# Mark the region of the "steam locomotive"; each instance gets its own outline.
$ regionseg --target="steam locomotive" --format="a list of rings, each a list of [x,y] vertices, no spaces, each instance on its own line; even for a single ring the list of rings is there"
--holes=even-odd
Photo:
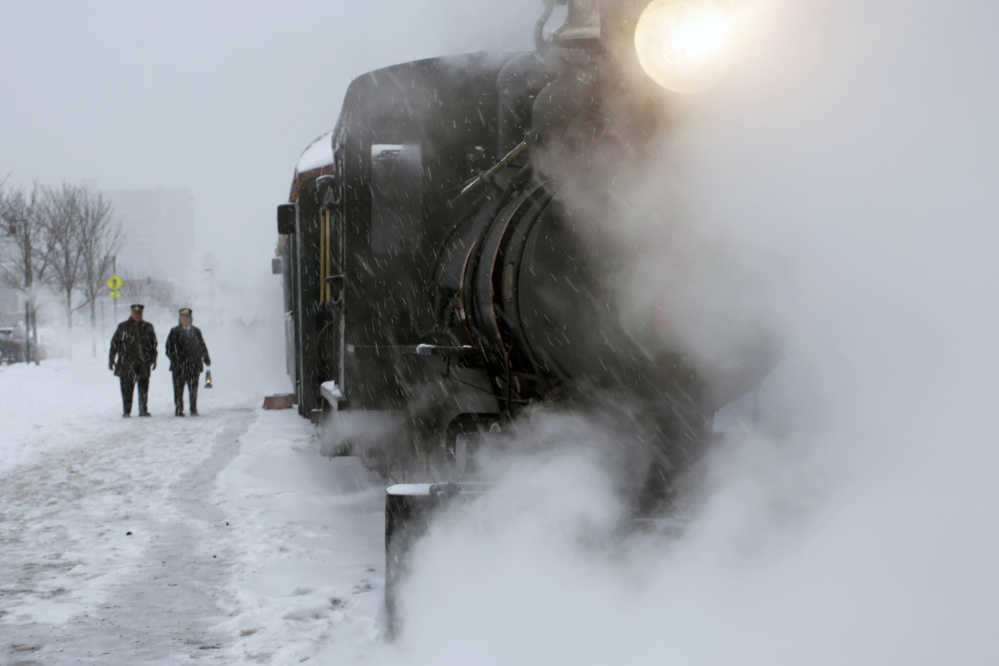
[[[350,84],[336,127],[308,147],[297,165],[289,202],[278,207],[279,256],[274,265],[284,278],[288,365],[300,413],[320,424],[325,455],[360,454],[396,483],[453,481],[469,441],[484,441],[533,408],[626,410],[650,451],[644,471],[635,481],[637,506],[659,505],[673,478],[699,456],[710,438],[713,412],[754,388],[776,363],[775,343],[765,325],[718,316],[710,326],[676,325],[669,294],[651,280],[637,307],[622,297],[636,282],[634,254],[643,234],[620,234],[624,221],[665,215],[646,187],[639,208],[631,186],[647,177],[668,136],[671,96],[696,92],[723,72],[725,13],[708,0],[547,0],[535,30],[536,51],[521,53],[480,53],[407,62],[361,75]],[[719,326],[738,329],[739,336],[713,336],[739,342],[706,352],[700,337],[711,337]],[[557,9],[565,18],[554,31],[548,25]]]

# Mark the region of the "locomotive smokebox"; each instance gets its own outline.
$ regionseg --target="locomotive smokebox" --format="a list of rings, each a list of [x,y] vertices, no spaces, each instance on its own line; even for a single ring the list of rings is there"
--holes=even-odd
[[[753,389],[776,362],[776,349],[771,336],[756,334],[739,353],[739,367],[720,367],[708,360],[695,357],[690,348],[673,338],[659,311],[653,308],[637,323],[622,310],[620,285],[630,270],[633,256],[622,250],[605,221],[573,213],[547,186],[539,184],[512,198],[504,207],[491,202],[466,224],[479,230],[453,264],[462,277],[450,280],[459,285],[457,310],[467,313],[466,323],[471,343],[485,350],[500,369],[500,379],[516,401],[536,399],[556,388],[580,395],[593,392],[608,392],[642,402],[655,401],[701,412],[711,411]]]

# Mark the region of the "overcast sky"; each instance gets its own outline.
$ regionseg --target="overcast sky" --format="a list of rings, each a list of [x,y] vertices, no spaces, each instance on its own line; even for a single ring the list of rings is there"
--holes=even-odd
[[[184,188],[194,193],[196,211],[195,269],[199,269],[204,252],[216,253],[222,269],[269,270],[269,258],[276,239],[274,206],[286,200],[297,157],[309,142],[334,126],[345,90],[353,76],[399,62],[449,53],[530,48],[533,25],[541,11],[541,0],[447,0],[424,4],[405,0],[309,0],[293,2],[232,1],[118,2],[0,1],[0,176],[10,173],[10,184],[95,181],[99,189]]]

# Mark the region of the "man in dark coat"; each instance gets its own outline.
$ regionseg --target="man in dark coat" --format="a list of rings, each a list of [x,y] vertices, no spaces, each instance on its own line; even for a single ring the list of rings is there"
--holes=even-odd
[[[192,309],[183,307],[179,312],[179,325],[171,329],[166,342],[166,355],[170,359],[173,378],[175,405],[175,416],[184,417],[184,385],[188,386],[190,405],[190,414],[197,417],[197,394],[200,377],[203,367],[211,365],[210,358],[200,330],[192,325]]]
[[[132,304],[130,318],[119,324],[110,344],[109,367],[120,379],[123,407],[123,417],[131,417],[134,385],[138,382],[139,408],[139,417],[148,417],[148,391],[151,369],[155,369],[158,351],[156,334],[152,324],[143,320],[143,304]]]

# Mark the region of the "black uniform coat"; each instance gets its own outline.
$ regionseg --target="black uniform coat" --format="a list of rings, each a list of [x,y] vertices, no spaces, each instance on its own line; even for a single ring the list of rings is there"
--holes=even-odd
[[[186,333],[182,326],[178,325],[170,330],[165,347],[165,352],[171,363],[170,371],[185,377],[197,376],[203,369],[203,364],[212,365],[200,329],[191,325],[191,334]]]
[[[150,374],[150,368],[156,361],[158,352],[155,331],[152,324],[143,320],[137,322],[131,318],[119,324],[111,341],[109,359],[109,365],[114,364],[114,374],[120,377],[134,374],[138,376],[148,378]]]

